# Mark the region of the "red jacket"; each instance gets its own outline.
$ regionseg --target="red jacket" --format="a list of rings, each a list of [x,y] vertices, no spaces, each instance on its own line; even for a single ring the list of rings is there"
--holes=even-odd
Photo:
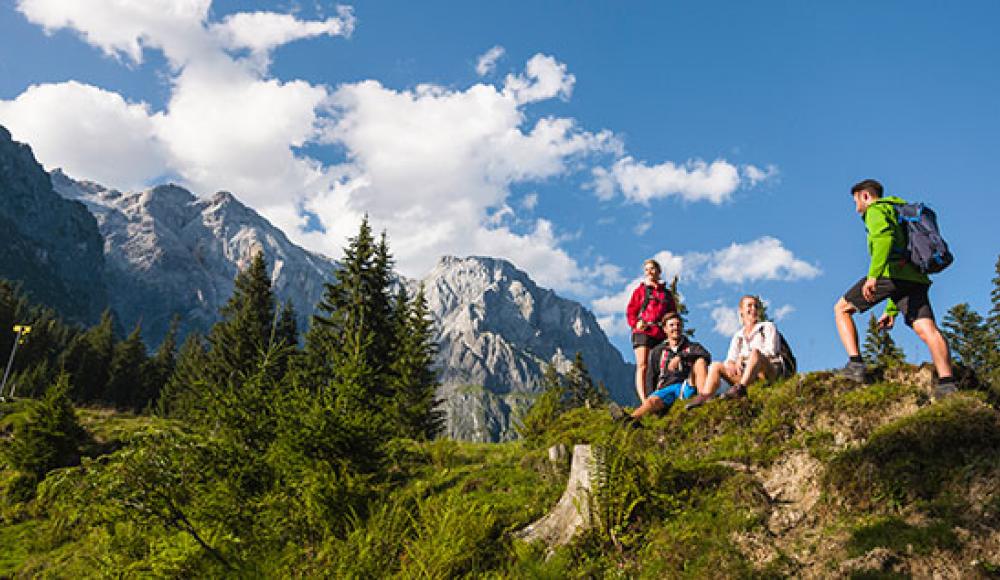
[[[676,305],[671,294],[664,283],[660,282],[654,287],[644,312],[640,313],[639,311],[645,299],[645,282],[641,282],[633,292],[626,309],[626,315],[631,331],[636,332],[635,327],[640,317],[648,324],[641,332],[659,340],[665,339],[665,331],[658,325],[652,323],[658,323],[667,313],[676,311]]]

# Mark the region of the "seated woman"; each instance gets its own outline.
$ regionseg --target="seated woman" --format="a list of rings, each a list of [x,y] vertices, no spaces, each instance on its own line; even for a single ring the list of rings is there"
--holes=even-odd
[[[739,314],[743,327],[736,332],[731,341],[726,361],[711,363],[706,380],[697,397],[686,405],[687,410],[699,406],[711,398],[720,385],[723,378],[732,386],[720,398],[745,398],[748,385],[758,380],[769,382],[781,377],[787,376],[791,373],[780,353],[780,341],[777,329],[773,322],[759,320],[763,310],[758,296],[746,295],[741,298],[739,305]]]
[[[664,317],[662,324],[666,332],[666,341],[652,350],[650,357],[650,366],[647,382],[654,389],[639,407],[632,412],[630,419],[634,421],[649,413],[658,413],[668,410],[677,399],[689,399],[699,391],[695,385],[704,385],[711,357],[710,353],[700,344],[687,339],[683,332],[683,321],[678,313],[672,312]]]

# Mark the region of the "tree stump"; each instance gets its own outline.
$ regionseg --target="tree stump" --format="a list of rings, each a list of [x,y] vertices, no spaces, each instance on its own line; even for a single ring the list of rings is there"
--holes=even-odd
[[[527,542],[543,541],[551,548],[569,543],[578,531],[588,529],[592,524],[592,516],[590,512],[592,471],[594,467],[591,445],[574,445],[570,473],[566,488],[561,498],[551,512],[526,527],[516,535]]]

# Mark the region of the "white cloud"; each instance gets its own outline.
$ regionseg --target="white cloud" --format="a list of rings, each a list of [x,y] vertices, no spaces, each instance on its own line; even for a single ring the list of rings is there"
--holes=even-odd
[[[479,76],[486,76],[492,73],[495,69],[497,61],[504,56],[505,50],[502,46],[496,45],[478,58],[476,67],[476,71]]]
[[[773,319],[777,321],[782,321],[789,315],[796,310],[795,306],[788,304],[782,306],[775,309],[773,315]]]
[[[531,273],[542,285],[585,292],[592,291],[582,282],[586,272],[558,246],[562,240],[551,223],[543,220],[528,222],[530,234],[519,233],[489,221],[488,216],[506,204],[512,184],[538,181],[572,172],[575,159],[616,150],[621,146],[610,132],[592,133],[580,129],[572,119],[548,117],[527,126],[523,104],[544,94],[557,95],[560,90],[502,89],[479,83],[462,91],[424,84],[412,90],[393,90],[373,80],[340,86],[329,98],[332,120],[324,131],[323,140],[347,150],[347,179],[329,194],[307,200],[306,207],[317,214],[329,233],[326,248],[340,247],[343,234],[327,216],[342,220],[345,212],[356,217],[367,211],[376,227],[387,227],[400,267],[407,275],[418,275],[429,269],[441,254],[463,255],[481,253],[508,258]],[[529,78],[545,77],[545,73],[530,70],[549,67],[549,58],[538,55],[529,62]],[[340,196],[335,214],[328,205],[330,196]],[[531,206],[537,203],[537,194],[524,200]],[[565,73],[564,65],[556,63],[555,68]]]
[[[118,94],[73,81],[63,83],[31,86],[12,101],[0,101],[0,123],[6,126],[17,140],[29,142],[36,156],[49,171],[59,166],[71,175],[83,176],[99,182],[113,184],[123,189],[140,187],[149,177],[163,174],[167,167],[167,151],[156,136],[155,122],[145,105],[128,103]]]
[[[528,61],[524,76],[511,74],[506,77],[503,91],[505,95],[511,97],[518,105],[551,99],[557,96],[567,101],[571,95],[575,82],[575,76],[569,73],[566,65],[557,61],[553,56],[537,54]]]
[[[110,56],[127,59],[138,65],[143,59],[143,48],[161,48],[175,65],[181,64],[208,44],[209,37],[203,25],[208,16],[211,0],[145,0],[141,2],[126,0],[90,0],[86,2],[67,2],[63,0],[19,0],[17,7],[30,21],[41,26],[49,33],[65,28],[78,32],[84,40]]]
[[[741,327],[741,323],[739,317],[737,308],[730,306],[717,306],[711,310],[711,317],[714,322],[713,330],[720,335],[727,337],[733,336]]]
[[[715,160],[711,164],[697,158],[679,165],[669,161],[651,166],[627,156],[617,160],[610,169],[597,167],[592,170],[593,179],[589,186],[601,200],[611,200],[620,191],[628,202],[646,204],[653,200],[676,197],[689,202],[706,201],[717,205],[729,200],[741,186],[752,187],[775,177],[779,171],[773,164],[762,170],[752,165],[745,165],[740,168],[724,160]]]
[[[625,319],[625,309],[631,297],[633,291],[640,281],[639,277],[625,286],[618,293],[597,298],[591,302],[591,307],[598,319],[599,324],[607,335],[621,337],[628,336],[631,332]]]
[[[602,259],[598,259],[597,263],[593,266],[587,269],[586,278],[593,279],[606,286],[619,284],[625,280],[620,266],[606,262]]]
[[[276,14],[234,14],[218,26],[208,23],[210,1],[151,0],[146,2],[111,0],[69,3],[52,0],[22,0],[18,6],[28,19],[51,31],[66,28],[76,31],[86,41],[110,55],[141,64],[144,48],[162,48],[173,70],[168,108],[151,114],[146,104],[128,104],[116,94],[71,83],[33,87],[11,102],[0,102],[0,107],[18,107],[17,122],[27,127],[20,136],[33,145],[51,141],[37,148],[38,157],[47,167],[62,166],[72,175],[96,180],[120,189],[139,188],[168,171],[197,193],[208,194],[221,189],[229,190],[286,229],[294,229],[301,220],[294,211],[304,197],[316,191],[330,189],[331,174],[312,159],[296,155],[292,149],[316,138],[318,121],[317,109],[328,99],[328,89],[301,81],[283,82],[267,78],[259,60],[235,58],[226,49],[243,47],[265,52],[285,42],[316,34],[349,34],[354,21],[349,11],[340,11],[340,17],[319,22],[307,22]],[[44,96],[59,93],[58,126],[46,118]],[[250,24],[261,26],[261,36],[253,41],[245,34]],[[101,147],[80,147],[91,142],[101,142]]]
[[[701,275],[708,281],[718,281],[736,284],[752,281],[765,280],[795,280],[816,278],[821,272],[819,268],[795,257],[791,251],[785,248],[780,240],[769,236],[765,236],[746,244],[734,243],[727,248],[714,252],[711,257],[707,268]]]
[[[634,226],[633,231],[637,236],[641,236],[645,234],[651,228],[653,224],[651,219],[644,217],[641,221]]]
[[[30,20],[50,32],[69,29],[108,56],[139,66],[147,49],[162,50],[168,61],[169,99],[162,111],[128,101],[108,90],[72,82],[32,87],[13,100],[0,102],[0,117],[19,138],[32,144],[43,164],[120,189],[136,188],[169,173],[198,194],[228,189],[309,248],[336,255],[367,212],[375,228],[388,230],[401,272],[411,276],[425,273],[441,254],[487,254],[511,259],[544,285],[589,295],[598,283],[619,284],[622,271],[605,263],[581,265],[561,247],[569,237],[547,220],[518,217],[514,208],[531,212],[538,206],[538,193],[523,196],[520,205],[510,200],[512,186],[557,178],[582,169],[595,156],[610,155],[619,162],[593,172],[597,194],[610,199],[620,189],[631,202],[672,195],[720,203],[743,183],[757,184],[777,172],[744,165],[740,171],[725,161],[647,166],[624,156],[622,143],[609,131],[588,131],[571,118],[547,117],[529,121],[527,106],[550,99],[570,99],[576,80],[566,65],[550,55],[533,55],[521,73],[508,74],[500,85],[482,83],[459,89],[427,84],[401,91],[370,80],[333,87],[269,77],[269,52],[288,42],[311,37],[351,35],[355,20],[348,9],[336,17],[312,21],[270,12],[238,13],[213,22],[210,0],[94,0],[70,3],[61,0],[19,0],[17,7]],[[712,256],[666,254],[665,277],[684,268],[705,273]],[[345,152],[340,165],[325,165],[299,151],[305,145],[331,145]],[[783,277],[808,275],[809,265],[792,263],[780,271]],[[306,232],[301,209],[316,214],[323,228]],[[476,63],[486,70],[503,55],[494,48]],[[722,268],[712,276],[727,276]]]
[[[648,204],[651,200],[677,196],[687,201],[708,201],[717,205],[728,200],[741,184],[738,168],[723,160],[717,160],[709,164],[701,160],[692,160],[680,166],[670,162],[649,166],[628,156],[617,160],[610,170],[595,168],[593,186],[600,199],[609,199],[619,190],[629,202]]]
[[[720,283],[735,284],[765,280],[793,281],[817,276],[821,272],[818,268],[798,259],[775,238],[764,237],[746,244],[733,244],[727,248],[707,253],[693,252],[679,255],[666,250],[657,253],[652,257],[662,266],[661,278],[668,283],[677,275],[682,281],[708,287]],[[622,336],[629,331],[623,317],[624,311],[632,292],[642,279],[637,277],[616,293],[600,297],[591,301],[591,307],[598,316],[603,319],[602,326],[608,334]],[[712,307],[711,316],[715,322],[717,331],[731,335],[733,320],[738,321],[736,306],[723,306],[716,302],[704,306]],[[774,319],[779,320],[793,311],[794,307],[787,305],[775,310]]]
[[[753,165],[745,165],[740,168],[744,178],[750,183],[748,184],[752,187],[764,182],[777,178],[779,171],[775,165],[770,164],[763,169],[761,169]]]
[[[258,54],[266,53],[278,47],[296,40],[320,36],[351,36],[356,22],[352,11],[349,7],[338,7],[339,16],[320,21],[302,21],[289,14],[282,14],[270,12],[237,13],[226,17],[222,22],[212,26],[211,30],[226,48],[233,50],[247,49]]]

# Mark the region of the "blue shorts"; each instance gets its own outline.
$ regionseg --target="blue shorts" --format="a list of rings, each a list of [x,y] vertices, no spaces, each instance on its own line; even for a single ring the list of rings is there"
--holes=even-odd
[[[686,383],[675,383],[654,391],[648,397],[657,397],[663,402],[665,406],[670,407],[678,398],[683,399],[688,399],[694,396],[697,392],[694,386]]]

